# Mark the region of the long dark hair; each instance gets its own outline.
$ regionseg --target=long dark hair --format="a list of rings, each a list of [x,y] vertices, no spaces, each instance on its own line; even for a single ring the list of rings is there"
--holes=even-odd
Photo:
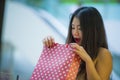
[[[78,18],[80,22],[80,26],[82,31],[82,36],[83,34],[82,40],[81,47],[82,45],[92,59],[94,61],[96,58],[98,54],[98,49],[101,47],[109,49],[108,48],[108,43],[107,45],[106,35],[103,22],[102,18],[100,14],[96,8],[92,7],[81,7],[79,8],[72,14],[71,19],[69,24],[68,35],[66,41],[66,43],[71,43],[75,42],[73,37],[72,34],[72,22],[74,17]],[[87,73],[86,72],[85,67],[85,63],[83,60],[82,63],[80,67],[80,70],[78,74],[81,72]]]

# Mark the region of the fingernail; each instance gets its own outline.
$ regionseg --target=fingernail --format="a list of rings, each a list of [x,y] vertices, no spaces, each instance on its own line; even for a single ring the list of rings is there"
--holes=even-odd
[[[54,43],[54,47],[55,46],[58,44]]]
[[[68,44],[66,44],[66,48],[68,48]]]

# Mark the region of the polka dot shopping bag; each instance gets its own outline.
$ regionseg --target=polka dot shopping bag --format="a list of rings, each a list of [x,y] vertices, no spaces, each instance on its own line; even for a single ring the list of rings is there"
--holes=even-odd
[[[59,44],[57,43],[54,47],[50,48],[44,47],[41,55],[35,68],[30,79],[31,80],[75,80],[78,72],[78,69],[80,65],[80,61],[81,61],[79,56],[77,54],[73,53],[71,46],[67,44]]]

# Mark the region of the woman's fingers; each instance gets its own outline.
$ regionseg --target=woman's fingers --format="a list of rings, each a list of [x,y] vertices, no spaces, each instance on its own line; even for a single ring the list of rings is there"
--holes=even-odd
[[[79,45],[75,43],[71,43],[71,47],[75,49],[80,50],[80,46]]]
[[[48,48],[48,42],[47,38],[44,38],[43,41],[44,46],[47,46]]]
[[[43,41],[44,46],[50,47],[49,48],[53,46],[54,42],[54,39],[50,36],[49,36],[43,39]]]
[[[48,43],[49,47],[52,47],[54,44],[54,40],[51,36],[49,37],[48,38]]]
[[[73,48],[73,51],[80,54],[80,53],[84,53],[82,52],[84,51],[82,46],[79,46],[79,45],[75,43],[71,43],[71,47]]]
[[[52,46],[51,44],[52,47],[55,43],[54,37],[53,39],[51,36],[51,42]]]
[[[74,52],[78,55],[80,56],[80,55],[78,50],[74,49],[73,52]]]

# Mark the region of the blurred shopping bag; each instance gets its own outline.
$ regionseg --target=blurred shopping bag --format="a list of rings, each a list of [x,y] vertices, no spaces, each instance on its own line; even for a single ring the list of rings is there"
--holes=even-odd
[[[78,69],[80,65],[80,61],[81,61],[79,56],[77,54],[73,53],[71,46],[67,44],[57,44],[52,48],[50,48],[44,47],[41,55],[35,68],[33,72],[30,80],[75,80],[78,72]]]

